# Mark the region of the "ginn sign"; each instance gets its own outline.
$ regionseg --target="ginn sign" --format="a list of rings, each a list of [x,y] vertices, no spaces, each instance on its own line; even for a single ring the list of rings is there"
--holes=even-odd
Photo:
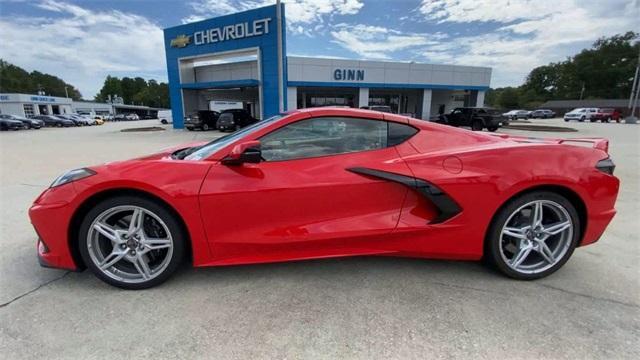
[[[343,80],[364,81],[365,70],[343,69],[335,69],[333,73],[333,79],[339,81]]]

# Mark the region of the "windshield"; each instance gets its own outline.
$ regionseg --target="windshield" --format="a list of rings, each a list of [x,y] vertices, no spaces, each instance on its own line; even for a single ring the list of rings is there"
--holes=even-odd
[[[260,121],[243,129],[228,135],[216,139],[202,146],[198,147],[196,151],[193,152],[184,158],[186,160],[200,160],[208,157],[220,149],[241,138],[264,128],[277,120],[282,118],[282,115],[277,115],[262,121]]]

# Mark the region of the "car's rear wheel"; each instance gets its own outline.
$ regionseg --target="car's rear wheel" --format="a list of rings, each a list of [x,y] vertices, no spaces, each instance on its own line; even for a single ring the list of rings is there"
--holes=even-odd
[[[574,206],[564,197],[552,192],[542,191],[537,191],[515,198],[500,210],[491,225],[487,238],[485,254],[488,260],[507,276],[522,280],[529,280],[541,278],[549,275],[563,266],[572,254],[575,248],[579,237],[580,221]]]
[[[482,131],[483,127],[483,125],[482,121],[478,120],[473,120],[471,125],[471,129],[474,131]]]
[[[143,289],[155,286],[165,281],[176,270],[183,258],[185,245],[185,238],[178,221],[173,214],[160,204],[142,197],[132,196],[118,196],[102,201],[90,210],[81,225],[78,242],[80,253],[85,264],[96,276],[108,284],[127,289]]]
[[[210,129],[208,124],[203,124],[202,129],[204,131],[209,131],[209,129]]]
[[[580,122],[584,122],[585,121],[585,117],[584,116],[580,118],[579,121]]]
[[[493,132],[497,131],[498,127],[499,126],[491,126],[487,128],[489,130],[487,131]]]

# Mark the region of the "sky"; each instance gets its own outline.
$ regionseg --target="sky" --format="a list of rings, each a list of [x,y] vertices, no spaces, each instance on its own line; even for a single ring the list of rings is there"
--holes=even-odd
[[[486,66],[493,68],[491,87],[516,86],[522,84],[530,70],[538,66],[563,60],[590,46],[598,38],[632,30],[640,33],[640,0],[283,0],[286,5],[287,33],[287,51],[288,55]],[[0,57],[29,71],[36,70],[55,75],[78,87],[84,98],[91,99],[100,89],[106,75],[123,76],[140,76],[146,79],[167,80],[162,29],[180,24],[273,4],[276,0],[200,0],[196,1],[106,0],[0,0]]]

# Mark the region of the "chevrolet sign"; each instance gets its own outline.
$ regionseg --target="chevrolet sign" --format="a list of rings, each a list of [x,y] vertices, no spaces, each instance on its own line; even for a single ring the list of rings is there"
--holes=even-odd
[[[172,47],[183,48],[187,46],[191,41],[191,37],[187,35],[178,35],[176,38],[171,40],[170,45]]]
[[[220,42],[230,40],[236,40],[251,37],[258,36],[269,33],[269,23],[272,18],[264,18],[250,22],[246,22],[215,28],[195,32],[193,35],[195,45],[201,45]]]

